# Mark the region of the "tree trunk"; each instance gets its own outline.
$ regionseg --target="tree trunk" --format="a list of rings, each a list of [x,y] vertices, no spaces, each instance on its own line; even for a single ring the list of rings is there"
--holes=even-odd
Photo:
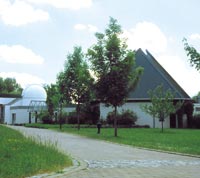
[[[38,115],[37,111],[35,111],[35,123],[37,123]]]
[[[155,128],[155,116],[153,116],[153,128]]]
[[[62,128],[62,103],[60,106],[60,110],[59,119],[60,131]]]
[[[117,137],[117,106],[115,106],[114,115],[115,115],[114,120],[114,136]]]
[[[80,103],[78,103],[77,108],[77,127],[79,131],[80,129]]]
[[[163,132],[163,120],[161,121],[162,129],[162,134]]]

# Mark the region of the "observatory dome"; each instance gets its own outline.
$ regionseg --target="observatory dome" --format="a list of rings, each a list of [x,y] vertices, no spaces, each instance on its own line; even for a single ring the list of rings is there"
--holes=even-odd
[[[42,101],[46,101],[47,95],[45,90],[42,86],[38,85],[30,85],[24,89],[22,93],[22,98],[25,99],[38,100]]]

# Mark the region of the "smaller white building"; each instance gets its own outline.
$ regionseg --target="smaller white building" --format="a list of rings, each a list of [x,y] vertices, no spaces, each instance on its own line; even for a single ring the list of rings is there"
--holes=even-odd
[[[18,98],[14,98],[0,97],[0,121],[6,124],[16,124],[33,123],[37,122],[37,114],[42,110],[46,108],[46,101],[47,95],[45,90],[42,86],[38,85],[30,85],[22,91],[22,96]]]
[[[194,106],[194,110],[193,115],[200,115],[200,103],[195,103]]]

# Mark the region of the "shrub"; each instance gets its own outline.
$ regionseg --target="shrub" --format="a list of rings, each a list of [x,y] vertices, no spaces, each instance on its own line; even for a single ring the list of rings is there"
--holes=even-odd
[[[76,112],[70,112],[67,117],[67,120],[68,124],[76,124],[77,122],[77,116]]]
[[[95,102],[91,102],[91,103],[88,104],[88,103],[81,106],[80,113],[80,117],[82,122],[86,124],[97,124],[98,120],[99,120],[100,114],[99,104]]]
[[[80,113],[79,117],[80,121],[80,124],[96,124],[98,122],[100,115],[99,105],[95,103],[91,104],[81,105],[80,109]],[[67,117],[67,123],[70,124],[77,124],[77,113],[75,110],[74,112],[70,112],[68,116]]]
[[[193,117],[192,124],[193,128],[196,128],[200,129],[200,114],[195,115]]]
[[[70,124],[77,124],[77,113],[75,110],[74,112],[70,112],[67,117],[67,123]],[[80,121],[80,124],[84,124],[85,122],[84,118],[81,112],[79,117]]]
[[[44,113],[40,113],[38,117],[39,117],[39,118],[43,123],[44,124],[52,124],[53,122],[49,113],[47,112],[42,112]]]
[[[128,110],[124,110],[120,113],[121,114],[117,113],[117,121],[118,125],[130,126],[134,125],[137,119],[137,116],[135,112]],[[107,123],[110,124],[114,124],[114,116],[115,118],[114,112],[109,112],[107,116]]]

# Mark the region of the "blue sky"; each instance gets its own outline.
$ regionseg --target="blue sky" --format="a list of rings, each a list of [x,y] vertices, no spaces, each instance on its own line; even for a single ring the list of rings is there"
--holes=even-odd
[[[190,96],[197,94],[200,89],[200,73],[190,66],[183,45],[182,40],[185,36],[192,45],[200,52],[200,33],[199,14],[200,0],[153,0],[149,1],[145,0],[82,0],[0,0],[0,77],[15,77],[18,83],[24,87],[29,84],[45,84],[55,83],[57,74],[63,69],[64,62],[68,53],[70,53],[75,45],[81,45],[85,51],[90,46],[95,43],[94,32],[103,32],[109,21],[110,16],[117,19],[124,32],[123,36],[129,40],[127,42],[130,49],[148,49],[158,61]]]

